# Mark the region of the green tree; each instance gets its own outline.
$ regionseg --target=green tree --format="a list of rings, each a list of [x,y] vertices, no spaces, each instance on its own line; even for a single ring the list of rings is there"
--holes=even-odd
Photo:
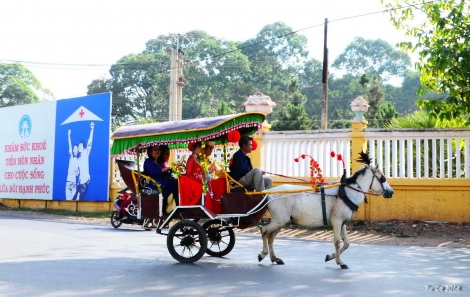
[[[306,57],[305,45],[306,38],[297,34],[288,34],[293,30],[280,22],[264,27],[255,40],[250,40],[245,43],[239,43],[218,39],[202,31],[187,32],[195,38],[187,40],[182,48],[184,52],[184,60],[183,75],[187,82],[183,90],[183,119],[217,115],[221,100],[224,101],[231,112],[244,112],[243,103],[248,96],[267,89],[273,98],[281,98],[285,96],[287,86],[291,78],[298,75],[303,66],[302,60]],[[169,60],[167,38],[160,37],[148,41],[145,49],[142,53],[128,55],[122,58],[110,68],[111,79],[97,79],[89,85],[89,94],[107,91],[113,92],[113,113],[116,123],[131,123],[140,118],[148,118],[165,121],[168,116],[169,80]]]
[[[118,60],[116,64],[112,65],[110,71],[111,79],[95,79],[88,87],[88,94],[94,94],[109,91],[113,92],[112,99],[112,113],[118,124],[133,123],[136,119],[145,118],[160,120],[168,118],[168,76],[162,69],[162,64],[169,61],[167,54],[163,51],[153,54],[145,52],[138,54],[130,54]]]
[[[306,112],[305,107],[306,97],[300,93],[298,80],[292,80],[289,87],[285,102],[281,103],[276,114],[276,119],[272,123],[271,129],[276,131],[289,130],[306,130],[319,129],[314,120],[312,120]]]
[[[393,119],[399,116],[399,114],[396,110],[394,105],[391,103],[386,101],[382,101],[379,105],[378,109],[373,119],[375,128],[376,127],[380,127],[379,128],[383,127]]]
[[[350,121],[354,116],[351,110],[350,105],[351,101],[358,96],[364,96],[364,90],[356,76],[350,74],[346,74],[339,78],[330,77],[329,82],[328,105],[328,128],[343,128],[350,127],[343,121]]]
[[[413,41],[403,42],[399,44],[405,52],[419,52],[419,59],[416,66],[421,75],[421,82],[420,95],[424,95],[426,91],[435,92],[444,95],[439,98],[422,100],[417,101],[421,107],[438,115],[442,119],[450,119],[459,117],[470,113],[470,85],[469,80],[470,58],[470,17],[468,1],[462,0],[420,1],[422,0],[397,1],[381,0],[390,12],[391,20],[396,28],[405,30],[407,36],[415,37]]]
[[[43,91],[40,83],[32,72],[20,64],[0,64],[0,107],[12,106],[33,103],[41,101],[35,91],[39,92]],[[51,92],[45,89],[45,94],[51,97]]]
[[[226,102],[222,99],[220,102],[220,105],[218,110],[217,111],[217,115],[224,115],[231,114],[233,113],[228,106]]]
[[[328,123],[329,121],[328,128],[331,129],[341,129],[350,128],[352,124],[351,125],[351,120],[352,118],[350,114],[353,112],[349,112],[344,109],[337,109],[335,108],[332,113],[328,118]]]
[[[242,102],[250,95],[256,92],[256,90],[247,78],[250,73],[250,63],[248,59],[238,48],[236,43],[215,38],[202,31],[194,31],[190,33],[195,37],[188,42],[185,52],[185,58],[189,61],[184,68],[183,74],[187,80],[187,84],[183,91],[183,118],[193,118],[205,116],[213,116],[217,114],[217,109],[222,99],[226,102],[229,108],[234,111],[240,112],[244,110]]]
[[[437,122],[436,118],[431,116],[426,112],[422,110],[419,110],[407,115],[394,118],[388,123],[384,125],[384,128],[392,129],[395,128],[435,128]]]
[[[343,53],[335,59],[335,60],[331,66],[340,70],[345,70],[353,75],[358,76],[365,73],[370,74],[376,74],[380,76],[383,81],[388,81],[393,75],[402,78],[405,74],[407,69],[411,64],[409,56],[399,51],[394,49],[392,45],[381,39],[373,40],[367,40],[361,37],[356,37],[347,47]]]
[[[319,102],[321,102],[322,96],[323,87],[322,82],[322,74],[323,64],[318,60],[314,59],[310,59],[305,62],[303,69],[299,74],[301,93],[305,95],[307,99],[305,106],[306,111],[310,116],[321,115],[321,106]]]
[[[293,32],[292,28],[281,22],[277,22],[266,26],[257,34],[256,38],[249,40],[239,45],[243,53],[247,56],[250,61],[250,74],[246,79],[259,91],[263,93],[268,94],[273,98],[280,97],[285,90],[291,78],[297,76],[302,69],[304,60],[308,54],[306,50],[307,38],[301,35]]]
[[[379,77],[376,75],[374,75],[366,80],[370,81],[363,85],[367,87],[367,91],[364,97],[368,100],[370,107],[366,115],[369,122],[370,127],[380,128],[386,123],[390,121],[393,118],[399,115],[395,108],[393,104],[384,100],[385,95],[382,84]],[[365,80],[361,80],[362,83]]]

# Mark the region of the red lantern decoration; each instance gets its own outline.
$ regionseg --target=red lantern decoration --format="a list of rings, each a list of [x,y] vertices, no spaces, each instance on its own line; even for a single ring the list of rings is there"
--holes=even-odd
[[[256,140],[253,139],[252,142],[252,150],[255,151],[256,150],[258,145],[256,141]]]
[[[232,131],[231,131],[227,134],[227,138],[229,142],[235,142],[235,143],[239,141],[241,137],[240,133],[238,132],[240,131],[234,130]]]

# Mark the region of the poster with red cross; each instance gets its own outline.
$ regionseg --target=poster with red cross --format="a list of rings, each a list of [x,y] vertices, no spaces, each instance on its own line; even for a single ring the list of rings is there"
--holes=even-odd
[[[0,140],[0,160],[4,161],[4,166],[0,167],[0,198],[56,200],[95,201],[108,201],[109,183],[109,151],[111,96],[110,92],[89,96],[3,108],[0,109],[0,116],[12,125],[0,125],[0,132],[3,136]]]

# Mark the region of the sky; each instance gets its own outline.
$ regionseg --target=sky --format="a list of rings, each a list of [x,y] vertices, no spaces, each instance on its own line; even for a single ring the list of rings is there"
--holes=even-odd
[[[293,0],[285,1],[263,0],[227,0],[223,1],[207,0],[181,0],[177,1],[141,0],[0,0],[0,63],[18,62],[26,66],[38,79],[44,88],[51,90],[56,99],[71,98],[86,95],[88,85],[95,79],[107,77],[110,66],[124,56],[144,50],[146,42],[160,35],[167,35],[171,33],[184,33],[194,30],[202,30],[217,38],[232,41],[244,41],[254,37],[264,26],[281,21],[308,39],[309,58],[323,59],[323,46],[324,20],[328,17],[328,43],[330,64],[357,35],[366,39],[383,39],[393,45],[404,39],[404,32],[396,30],[392,25],[388,13],[381,13],[384,9],[380,0]]]

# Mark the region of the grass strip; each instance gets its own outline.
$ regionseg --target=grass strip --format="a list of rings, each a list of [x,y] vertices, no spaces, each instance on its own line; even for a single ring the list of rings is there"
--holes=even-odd
[[[0,211],[8,211],[25,212],[25,211],[38,213],[43,214],[62,216],[78,217],[91,218],[109,218],[111,214],[111,211],[101,212],[77,212],[64,210],[50,209],[43,209],[21,208],[13,208],[7,207],[0,205]]]

